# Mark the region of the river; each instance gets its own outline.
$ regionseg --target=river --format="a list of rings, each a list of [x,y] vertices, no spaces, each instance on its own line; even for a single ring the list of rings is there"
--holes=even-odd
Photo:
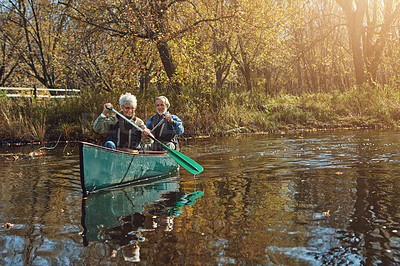
[[[182,168],[178,175],[138,185],[133,185],[92,194],[83,199],[80,191],[78,146],[74,143],[57,145],[55,149],[42,149],[43,154],[31,153],[41,146],[0,147],[0,191],[0,265],[122,265],[133,262],[145,265],[314,265],[337,264],[359,265],[400,264],[400,131],[360,130],[278,135],[244,135],[211,139],[203,139],[182,143],[182,152],[204,166],[204,172],[195,177]]]

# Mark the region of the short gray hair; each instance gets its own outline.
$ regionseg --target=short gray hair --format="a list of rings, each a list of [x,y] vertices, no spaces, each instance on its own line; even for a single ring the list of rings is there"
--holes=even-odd
[[[131,94],[132,93],[124,93],[126,94],[122,94],[119,101],[121,107],[127,104],[133,105],[133,106],[136,110],[137,106],[137,101],[136,96]]]
[[[156,98],[156,103],[157,101],[158,100],[162,100],[166,105],[168,109],[170,106],[170,104],[168,98],[164,96],[160,96]]]

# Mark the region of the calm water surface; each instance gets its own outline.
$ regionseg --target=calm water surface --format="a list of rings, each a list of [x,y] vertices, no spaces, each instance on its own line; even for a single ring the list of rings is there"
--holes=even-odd
[[[134,262],[144,265],[256,265],[320,265],[324,264],[373,265],[400,264],[400,131],[371,131],[315,133],[282,136],[258,135],[201,140],[184,144],[181,151],[204,166],[204,172],[195,177],[182,168],[179,175],[138,185],[133,185],[89,195],[87,199],[83,199],[80,191],[78,146],[62,144],[40,156],[27,155],[40,147],[1,148],[0,167],[0,255],[0,265],[122,265]]]

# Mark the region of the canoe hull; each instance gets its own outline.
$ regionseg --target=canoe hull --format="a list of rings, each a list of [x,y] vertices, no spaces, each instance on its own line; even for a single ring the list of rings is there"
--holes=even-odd
[[[80,167],[81,183],[84,195],[85,193],[106,188],[122,185],[136,181],[148,179],[148,178],[165,176],[173,174],[177,172],[179,168],[177,162],[166,153],[131,153],[123,151],[115,150],[84,142],[80,142]]]

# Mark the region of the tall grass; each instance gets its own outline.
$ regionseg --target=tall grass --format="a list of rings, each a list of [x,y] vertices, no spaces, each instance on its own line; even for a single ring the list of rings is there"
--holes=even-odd
[[[2,113],[2,122],[0,134],[4,140],[29,141],[43,141],[45,137],[46,129],[46,125],[44,117],[42,116],[37,119],[28,119],[20,113],[9,112],[3,109],[1,113]]]
[[[400,93],[397,89],[386,86],[353,88],[343,92],[335,91],[331,93],[323,93],[313,94],[305,93],[297,96],[284,94],[271,97],[262,92],[234,91],[224,91],[221,97],[215,98],[215,102],[211,101],[205,104],[199,103],[188,97],[181,115],[185,118],[186,124],[194,135],[222,135],[234,132],[271,132],[284,130],[305,129],[325,129],[369,127],[374,128],[391,128],[399,126],[400,114]],[[203,105],[213,107],[204,111]]]
[[[39,141],[41,142],[55,140],[61,137],[66,140],[70,139],[89,138],[93,138],[93,133],[90,129],[96,116],[97,106],[96,102],[100,102],[103,96],[96,94],[87,94],[78,98],[56,99],[49,99],[11,98],[1,97],[0,102],[2,106],[2,110],[0,114],[0,135],[3,141],[22,142]]]
[[[353,88],[343,92],[335,91],[331,93],[305,94],[296,96],[283,94],[273,97],[259,91],[238,91],[220,90],[216,91],[206,87],[187,87],[183,93],[175,97],[151,88],[146,94],[138,95],[138,106],[136,115],[146,121],[155,111],[154,101],[157,96],[164,95],[170,98],[171,104],[170,111],[181,118],[185,127],[184,137],[207,135],[222,135],[243,132],[272,132],[281,130],[356,127],[398,127],[400,118],[400,93],[397,89],[386,86]],[[120,93],[111,93],[107,94],[83,92],[81,97],[62,99],[19,99],[0,96],[0,103],[2,107],[0,114],[0,138],[5,141],[47,141],[61,138],[65,140],[95,140],[101,137],[92,130],[93,122],[101,112],[104,103],[111,102],[117,107]]]

